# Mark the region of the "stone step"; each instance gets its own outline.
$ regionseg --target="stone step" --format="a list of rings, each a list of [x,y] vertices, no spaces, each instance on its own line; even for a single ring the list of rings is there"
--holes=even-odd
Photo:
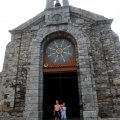
[[[102,118],[104,119],[100,119],[103,120],[120,120],[120,118]]]
[[[79,118],[67,118],[67,120],[82,120]],[[52,119],[42,119],[45,120],[54,120],[54,118],[50,118]]]

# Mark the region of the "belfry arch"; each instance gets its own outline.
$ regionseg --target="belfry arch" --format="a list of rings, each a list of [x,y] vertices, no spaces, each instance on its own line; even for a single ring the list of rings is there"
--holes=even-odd
[[[54,7],[54,2],[61,4],[59,2],[61,1],[58,0],[46,0],[46,9],[49,9]],[[63,6],[69,6],[69,1],[67,0],[62,0]]]

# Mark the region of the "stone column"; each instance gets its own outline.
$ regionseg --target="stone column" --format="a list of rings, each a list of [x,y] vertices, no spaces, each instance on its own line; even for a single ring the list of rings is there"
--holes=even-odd
[[[63,6],[69,6],[69,4],[68,0],[63,0]]]
[[[46,9],[53,8],[54,6],[54,0],[46,0]]]
[[[100,120],[98,116],[98,105],[96,92],[95,87],[95,83],[94,79],[92,75],[93,73],[92,74],[92,69],[90,64],[93,64],[89,61],[91,61],[91,59],[89,55],[88,54],[88,42],[89,42],[88,38],[84,37],[77,40],[79,41],[78,48],[78,61],[80,69],[79,72],[80,70],[80,79],[79,84],[81,84],[81,86],[79,90],[82,94],[83,111],[83,119],[86,120],[98,120],[98,119]]]
[[[41,103],[40,99],[42,98],[41,96],[43,95],[39,94],[42,92],[40,91],[42,88],[40,90],[39,86],[40,78],[39,79],[40,75],[39,69],[40,65],[40,42],[35,39],[33,39],[31,49],[31,62],[30,69],[27,82],[26,93],[26,102],[24,115],[25,119],[26,120],[42,120],[42,112],[40,108],[39,110],[39,107],[42,108],[40,107]],[[40,119],[39,118],[40,115]]]

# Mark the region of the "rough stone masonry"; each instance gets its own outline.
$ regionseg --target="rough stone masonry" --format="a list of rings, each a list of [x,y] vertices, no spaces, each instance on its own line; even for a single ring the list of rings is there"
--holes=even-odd
[[[81,9],[70,6],[68,0],[63,0],[63,6],[60,5],[59,1],[56,1],[56,5],[54,0],[46,0],[46,7],[44,11],[33,18],[14,29],[9,31],[12,35],[11,42],[7,45],[6,50],[3,68],[2,72],[0,74],[0,120],[43,120],[43,84],[44,78],[43,80],[44,51],[44,47],[47,42],[52,38],[57,35],[63,35],[72,40],[76,45],[75,49],[76,59],[76,63],[78,75],[78,86],[79,96],[81,103],[81,107],[79,111],[80,115],[80,120],[120,120],[120,44],[118,36],[111,30],[111,24],[113,20],[104,17]]]

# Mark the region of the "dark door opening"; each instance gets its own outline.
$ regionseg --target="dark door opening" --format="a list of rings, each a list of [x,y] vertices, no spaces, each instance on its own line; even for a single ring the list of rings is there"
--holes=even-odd
[[[79,98],[78,87],[77,72],[69,72],[65,73],[54,73],[44,74],[44,87],[43,92],[44,90],[43,95],[43,111],[45,120],[47,118],[53,118],[53,113],[55,100],[59,100],[60,103],[64,102],[66,103],[67,111],[67,116],[70,117],[78,117],[80,116],[79,103]]]

